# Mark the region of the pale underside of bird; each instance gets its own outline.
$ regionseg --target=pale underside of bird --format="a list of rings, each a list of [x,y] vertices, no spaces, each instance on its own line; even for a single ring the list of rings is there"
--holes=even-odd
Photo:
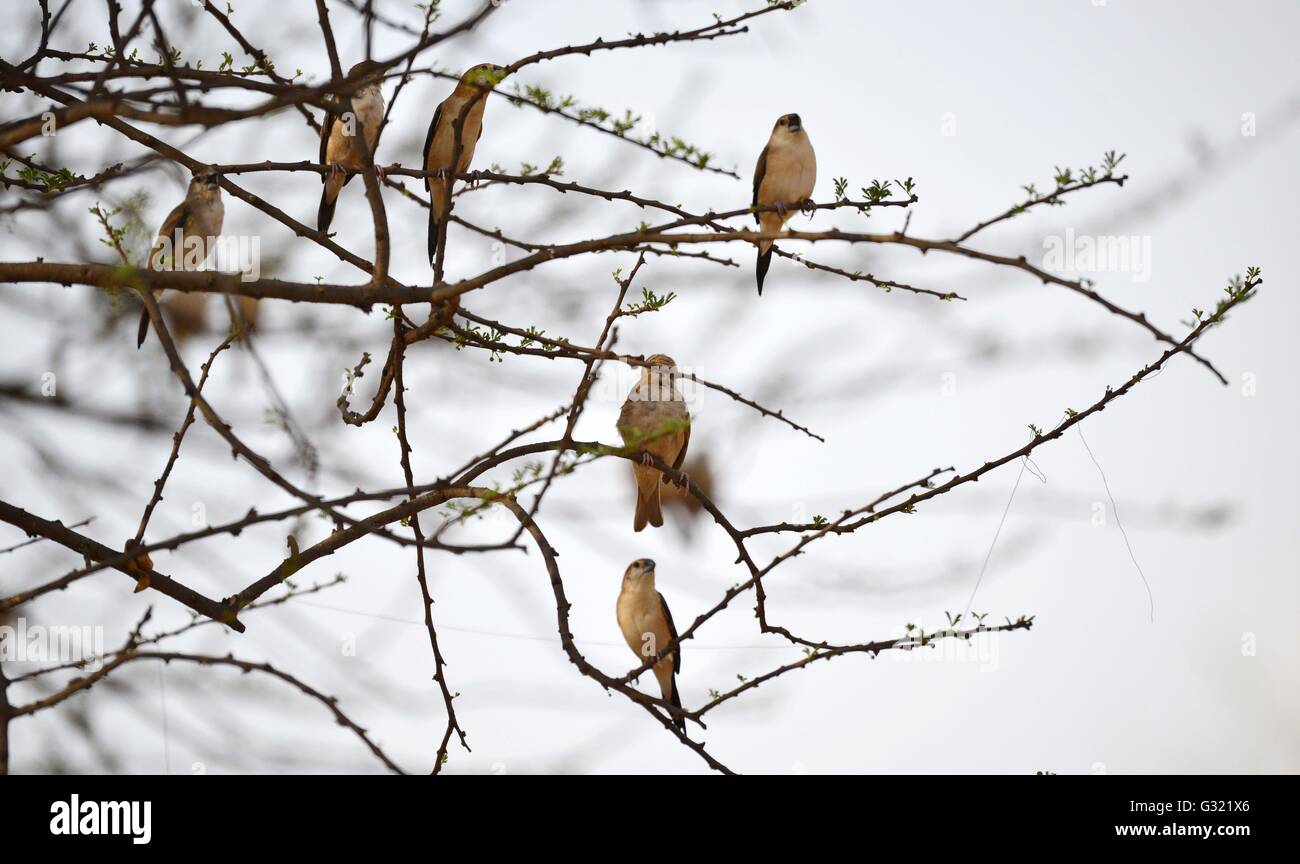
[[[648,455],[655,456],[676,470],[680,470],[688,448],[690,433],[690,416],[684,401],[676,386],[676,363],[665,355],[653,355],[642,369],[640,382],[632,388],[620,412],[617,425],[625,445],[637,447],[643,457],[632,463],[637,490],[634,530],[639,532],[649,525],[660,528],[663,524],[660,491],[661,484],[670,482],[670,478],[652,465]]]
[[[170,212],[160,228],[149,255],[148,269],[190,271],[199,270],[208,259],[221,232],[224,219],[224,207],[217,175],[209,172],[195,174],[189,185],[185,199]],[[150,320],[146,309],[142,309],[137,338],[137,347],[141,346],[147,335]]]
[[[816,157],[809,138],[798,114],[787,114],[777,120],[767,144],[760,155],[755,169],[752,206],[774,206],[779,209],[756,213],[754,218],[763,232],[779,231],[798,208],[810,199],[816,183]],[[758,244],[756,275],[758,294],[762,294],[765,277],[771,261],[773,240],[761,240]]]
[[[625,572],[616,605],[617,621],[627,644],[642,662],[656,655],[677,638],[677,631],[667,604],[655,585],[655,562],[648,559],[640,559],[631,563]],[[679,645],[667,656],[657,662],[651,667],[660,686],[663,699],[678,709],[682,707],[676,681],[681,665],[681,651]],[[675,717],[674,722],[679,728],[684,729],[684,720]]]
[[[342,169],[362,170],[368,166],[367,156],[373,161],[384,117],[385,103],[378,80],[361,88],[351,98],[352,112],[327,112],[322,122],[320,141],[319,162],[331,169],[321,177],[324,185],[318,210],[317,227],[322,232],[328,231],[333,219],[338,196],[354,175]],[[367,60],[353,66],[346,77],[351,78],[364,74],[379,66]]]

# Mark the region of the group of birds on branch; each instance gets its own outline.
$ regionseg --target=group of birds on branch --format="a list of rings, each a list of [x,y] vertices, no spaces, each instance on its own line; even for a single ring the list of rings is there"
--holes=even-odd
[[[626,447],[639,455],[632,466],[636,487],[634,531],[663,526],[660,489],[671,480],[655,463],[672,467],[677,484],[687,490],[690,481],[682,470],[689,442],[691,418],[677,384],[680,372],[673,358],[658,353],[648,358],[620,413],[617,426]],[[437,269],[437,253],[444,240],[455,175],[467,174],[482,130],[487,97],[509,70],[486,62],[468,69],[435,111],[424,142],[424,183],[430,197],[427,244],[429,263]],[[333,220],[339,195],[354,175],[373,165],[381,180],[384,172],[373,160],[386,113],[378,76],[363,83],[337,111],[327,112],[321,127],[319,163],[326,168],[316,222],[319,232],[327,232]],[[756,163],[752,203],[756,222],[763,233],[779,232],[797,209],[810,202],[816,179],[816,155],[798,113],[779,117]],[[222,227],[224,212],[218,176],[210,171],[195,172],[184,200],[167,217],[150,252],[151,269],[200,269]],[[616,606],[618,624],[630,648],[642,659],[654,657],[678,637],[667,603],[655,587],[655,561],[640,558],[626,568]],[[682,708],[675,679],[682,663],[679,646],[652,666],[666,703]],[[757,240],[756,284],[760,296],[772,257],[773,240]],[[365,60],[348,70],[348,81],[362,81],[383,71],[382,65]],[[142,314],[137,345],[142,344],[148,332],[148,310]],[[202,259],[181,253],[202,241]],[[684,728],[682,717],[674,717],[677,727]]]

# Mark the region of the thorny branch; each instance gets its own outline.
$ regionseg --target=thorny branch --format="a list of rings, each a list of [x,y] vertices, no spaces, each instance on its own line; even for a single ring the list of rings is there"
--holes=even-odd
[[[556,627],[565,655],[583,676],[637,704],[714,770],[732,772],[673,721],[682,717],[703,728],[704,714],[792,671],[837,657],[919,649],[942,639],[968,639],[1031,628],[1032,615],[989,626],[978,615],[972,626],[839,645],[771,623],[764,579],[823,537],[850,535],[896,513],[905,513],[1035,451],[1158,373],[1173,357],[1184,353],[1227,381],[1193,346],[1235,307],[1251,298],[1262,280],[1256,268],[1229,285],[1226,297],[1180,338],[1099,293],[1089,280],[1068,279],[1033,265],[1023,256],[998,255],[966,245],[978,233],[1030,211],[1061,205],[1068,196],[1128,178],[1113,171],[1124,157],[1107,153],[1101,169],[1057,169],[1053,188],[1024,187],[1026,199],[948,239],[929,239],[898,231],[830,227],[770,232],[750,230],[748,220],[766,207],[741,206],[749,191],[738,186],[732,206],[698,212],[632,191],[559,178],[558,160],[546,171],[479,170],[455,176],[472,184],[453,194],[450,182],[429,285],[406,285],[389,275],[391,248],[384,187],[419,209],[431,204],[400,179],[429,177],[430,172],[393,162],[380,172],[367,144],[361,173],[376,240],[373,260],[352,252],[231,179],[243,174],[322,174],[330,167],[307,161],[204,164],[180,146],[139,128],[208,130],[268,118],[289,107],[317,131],[316,112],[346,106],[363,81],[345,79],[335,31],[356,13],[368,32],[377,24],[415,40],[368,76],[398,79],[383,120],[386,124],[401,91],[417,76],[457,79],[428,62],[429,49],[472,32],[499,8],[491,1],[446,30],[436,31],[437,3],[425,4],[422,27],[407,24],[353,0],[335,0],[349,14],[334,22],[327,0],[317,0],[315,12],[328,69],[286,77],[224,10],[205,0],[203,10],[252,62],[241,68],[230,59],[214,70],[185,59],[165,10],[148,1],[124,31],[117,3],[107,3],[109,45],[71,52],[55,45],[67,2],[52,16],[46,2],[37,3],[39,36],[33,54],[15,65],[0,60],[0,88],[52,105],[0,126],[1,184],[18,199],[0,213],[50,212],[77,190],[120,186],[122,180],[170,163],[190,171],[214,170],[226,195],[365,274],[353,285],[217,272],[158,272],[133,266],[105,210],[95,207],[117,261],[0,261],[0,284],[82,285],[138,295],[188,406],[128,551],[116,551],[68,526],[0,500],[0,520],[79,554],[84,565],[0,598],[1,616],[109,568],[139,579],[140,555],[316,514],[331,521],[333,532],[303,549],[291,534],[285,558],[218,602],[193,590],[177,577],[150,571],[147,585],[199,616],[180,628],[144,636],[153,607],[99,668],[27,703],[15,703],[12,688],[82,664],[64,663],[10,676],[0,664],[0,775],[9,770],[9,722],[61,704],[126,665],[143,659],[229,667],[270,677],[318,701],[390,771],[402,771],[333,698],[269,663],[147,647],[213,622],[244,633],[243,613],[289,603],[343,580],[297,588],[290,577],[351,544],[379,538],[412,547],[425,627],[445,716],[431,771],[443,770],[453,734],[468,751],[435,622],[429,576],[437,552],[486,554],[531,546],[540,554],[555,602]],[[844,511],[835,519],[738,527],[696,481],[654,457],[655,467],[685,489],[728,537],[747,576],[638,667],[616,677],[588,662],[575,642],[558,554],[542,529],[546,491],[604,458],[639,460],[643,454],[625,447],[575,439],[574,433],[604,362],[645,366],[645,357],[615,352],[618,319],[663,310],[663,299],[629,312],[624,300],[650,254],[665,262],[680,256],[729,268],[737,263],[704,249],[718,243],[751,247],[760,240],[906,248],[961,257],[1067,289],[1147,331],[1166,350],[1129,379],[1027,443],[964,473],[939,468]],[[155,297],[164,288],[172,292],[388,310],[394,332],[368,408],[352,411],[348,399],[372,358],[363,352],[336,403],[342,424],[358,428],[378,420],[392,394],[402,486],[328,496],[302,488],[241,438],[202,392],[216,357],[243,337],[237,330],[214,347],[196,384]],[[528,358],[573,360],[583,364],[576,388],[566,402],[432,481],[417,482],[405,380],[407,351],[426,340]],[[588,347],[475,313],[461,304],[465,297],[557,261],[613,251],[637,254],[594,343]],[[697,707],[680,709],[631,686],[634,680],[751,590],[759,630],[805,651],[802,659],[780,664]],[[296,501],[293,506],[143,542],[189,429],[200,415],[242,463]],[[449,209],[453,201],[488,186],[545,190],[600,205],[613,202],[663,214],[664,222],[601,236],[547,244],[476,224]],[[494,89],[496,96],[704,172],[739,178],[735,172],[709,164],[709,153],[675,139],[634,137],[631,111],[623,119],[531,85]],[[92,119],[146,152],[85,177],[13,149],[37,137],[51,120],[61,129]],[[798,7],[798,2],[770,2],[764,7],[689,29],[595,40],[536,51],[505,65],[508,74],[558,58],[740,36],[761,16]],[[521,250],[522,256],[451,283],[441,277],[450,224]],[[837,179],[834,200],[806,203],[807,215],[869,220],[878,214],[909,213],[920,201],[909,178],[900,195],[878,182],[854,201]],[[777,247],[777,253],[827,277],[946,300],[967,299],[946,286],[925,287],[808,260],[802,253]],[[505,509],[517,525],[512,537],[497,543],[461,547],[443,539],[468,516],[494,507]],[[822,436],[729,386],[688,374],[682,376],[824,444]],[[549,452],[550,470],[521,471],[507,487],[480,480],[495,468]],[[747,544],[753,537],[796,534],[789,549],[760,564]],[[467,502],[459,515],[426,534],[420,514],[450,502]],[[259,100],[234,109],[211,104],[210,93],[239,91]],[[147,62],[133,46],[147,23],[159,62]],[[556,440],[520,443],[562,417],[565,426]],[[384,506],[363,516],[347,512],[361,504]],[[0,399],[22,399],[24,394],[0,389]],[[536,490],[530,506],[520,504],[520,494]],[[454,123],[458,150],[462,115]]]

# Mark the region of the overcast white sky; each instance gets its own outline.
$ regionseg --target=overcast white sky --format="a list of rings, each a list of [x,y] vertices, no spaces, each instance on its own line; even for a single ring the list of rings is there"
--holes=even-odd
[[[749,772],[1295,772],[1300,766],[1297,610],[1297,412],[1294,267],[1300,98],[1295,56],[1300,6],[1287,2],[812,2],[793,13],[760,17],[745,37],[564,59],[522,71],[519,78],[615,111],[628,107],[713,154],[742,180],[698,173],[600,134],[493,100],[475,165],[565,162],[565,178],[706,209],[748,205],[752,165],[777,115],[800,112],[819,156],[818,201],[832,197],[832,179],[916,178],[920,198],[908,230],[922,237],[948,237],[1020,200],[1024,182],[1049,188],[1054,166],[1096,163],[1105,149],[1124,151],[1125,187],[1103,186],[988,231],[973,246],[1039,261],[1045,236],[1119,235],[1150,239],[1150,280],[1122,272],[1092,274],[1102,293],[1174,332],[1249,264],[1264,268],[1260,294],[1199,345],[1231,382],[1227,388],[1185,357],[1084,425],[1152,594],[1133,565],[1098,471],[1077,433],[1042,448],[1022,480],[972,605],[995,619],[1036,614],[1035,628],[924,656],[848,657],[785,677],[711,714],[704,741],[732,769]],[[963,304],[880,291],[775,260],[762,299],[754,295],[751,251],[732,247],[739,270],[664,258],[649,260],[638,283],[680,295],[664,311],[621,324],[619,350],[665,354],[776,408],[827,437],[823,445],[709,391],[695,394],[692,454],[710,460],[718,503],[741,526],[833,514],[944,465],[966,470],[1023,445],[1029,422],[1047,428],[1160,355],[1148,334],[1068,291],[974,262],[898,250],[819,246],[811,258],[970,298]],[[538,555],[433,557],[434,613],[473,753],[452,749],[449,772],[699,772],[707,767],[637,708],[577,674],[558,645],[552,595]],[[344,771],[381,771],[365,750],[300,694],[219,671],[137,666],[73,706],[15,724],[13,770]],[[301,572],[300,583],[348,573],[349,584],[249,618],[245,635],[202,630],[186,646],[274,662],[330,693],[409,770],[428,770],[443,726],[410,552],[371,538]],[[850,537],[822,541],[767,580],[773,621],[833,641],[886,638],[966,607],[1019,470],[1019,465]],[[581,650],[610,674],[632,667],[613,615],[626,563],[647,556],[682,627],[743,577],[729,539],[710,523],[632,534],[628,466],[609,462],[568,477],[550,493],[541,524],[558,551]],[[67,523],[94,516],[87,533],[114,547],[131,534],[167,453],[169,431],[148,434],[0,401],[0,498]],[[112,408],[148,407],[177,424],[185,406],[155,341],[134,351],[134,319],[102,333],[103,307],[78,288],[0,285],[0,379],[32,387],[51,370],[70,400]],[[363,430],[341,426],[334,408],[343,368],[384,351],[392,330],[382,315],[267,303],[260,351],[323,455],[322,494],[400,484],[391,412]],[[416,480],[434,478],[570,397],[581,365],[422,347],[407,361]],[[688,28],[754,3],[509,1],[474,34],[424,58],[447,70],[628,31]],[[614,297],[609,272],[633,258],[609,255],[553,264],[466,298],[475,313],[592,343]],[[199,424],[189,434],[150,538],[185,529],[198,502],[212,523],[289,504]],[[458,214],[533,240],[579,239],[637,225],[642,211],[536,188],[491,188],[460,199]],[[744,597],[686,645],[679,688],[687,705],[801,654],[777,637],[761,637]],[[284,555],[284,525],[154,556],[159,569],[219,597],[271,570]],[[151,601],[163,625],[187,621],[188,611],[107,573],[24,610],[32,622],[102,624],[113,647]],[[0,218],[0,260],[107,260],[81,192],[61,205],[68,230],[40,217]],[[358,282],[360,274],[252,209],[227,199],[226,233],[261,236],[264,276]],[[209,162],[314,159],[317,143],[295,113],[203,134],[187,151]],[[232,351],[219,362],[207,392],[241,435],[280,466],[292,455],[285,437],[263,421],[268,401],[249,356]],[[328,74],[312,4],[298,1],[273,17],[236,0],[234,20],[287,71]],[[420,77],[401,95],[379,159],[414,164],[430,115],[450,85]],[[423,211],[388,194],[394,277],[427,285]],[[60,159],[84,174],[142,151],[85,123],[55,145]],[[0,594],[75,568],[76,555],[44,544],[0,557]],[[166,21],[187,54],[215,67],[230,38],[183,3],[166,4]],[[311,223],[320,186],[314,174],[262,175],[236,180]],[[576,433],[608,442],[629,378],[610,368]],[[370,213],[356,184],[345,190],[334,225],[344,246],[370,257]],[[149,186],[151,226],[180,198],[187,177],[161,170],[124,181],[104,201]],[[81,0],[56,44],[71,51],[107,37],[100,6]],[[453,231],[449,275],[467,276],[492,266],[490,242]],[[364,54],[360,18],[339,6],[332,15],[345,67]],[[0,54],[30,54],[31,25],[0,33]],[[843,212],[795,218],[793,227],[863,226]],[[379,28],[377,55],[396,54],[409,38]],[[6,117],[38,111],[37,101],[3,94]],[[489,518],[462,537],[498,539],[508,524]],[[61,478],[37,448],[95,479]],[[790,546],[786,537],[752,543],[760,561]],[[409,3],[379,2],[384,12],[419,24]],[[192,368],[205,358],[215,334],[187,346]],[[476,4],[446,0],[444,22],[458,20]],[[897,229],[900,213],[872,215],[869,229]],[[0,525],[0,549],[23,538]]]

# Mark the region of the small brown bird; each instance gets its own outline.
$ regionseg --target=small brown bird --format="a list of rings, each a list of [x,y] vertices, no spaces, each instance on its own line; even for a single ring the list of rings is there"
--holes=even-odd
[[[504,67],[486,63],[474,66],[465,72],[453,91],[436,109],[428,130],[424,147],[424,170],[430,172],[441,171],[457,174],[466,172],[471,164],[476,145],[482,133],[482,124],[487,96],[506,74]],[[428,227],[428,255],[431,265],[436,256],[440,224],[449,208],[448,188],[454,177],[425,177],[425,185],[430,195],[431,205]],[[453,154],[457,157],[452,168]]]
[[[209,256],[221,232],[224,219],[224,210],[218,176],[212,172],[199,172],[194,175],[189,185],[185,199],[171,211],[160,228],[148,260],[148,269],[190,271],[200,269]],[[147,310],[142,309],[136,346],[141,347],[148,333],[149,321]]]
[[[617,621],[627,643],[642,662],[657,654],[677,638],[677,632],[666,601],[655,588],[655,561],[647,559],[640,559],[631,563],[625,572],[616,605]],[[660,686],[663,699],[678,709],[682,706],[675,679],[681,665],[681,649],[678,645],[670,654],[654,664],[652,668]],[[684,730],[686,722],[680,717],[673,719],[678,728]]]
[[[767,144],[760,155],[755,169],[752,206],[775,206],[777,210],[755,213],[755,218],[762,231],[779,231],[793,214],[788,210],[801,206],[810,199],[816,180],[816,160],[814,150],[798,114],[787,114],[777,120]],[[773,240],[761,240],[758,245],[758,256],[756,273],[758,292],[761,297],[766,272],[770,265]]]
[[[626,446],[638,448],[641,453],[641,464],[633,463],[633,472],[637,487],[637,500],[634,518],[634,531],[641,532],[648,524],[656,527],[663,526],[659,485],[670,481],[653,466],[651,455],[656,456],[676,470],[680,470],[688,448],[690,433],[690,416],[676,382],[679,374],[675,361],[662,353],[647,358],[647,366],[642,367],[640,380],[629,393],[618,418],[618,430]]]
[[[351,98],[354,117],[327,112],[323,119],[320,140],[319,163],[330,168],[329,174],[322,174],[323,189],[318,210],[317,228],[326,233],[332,221],[338,196],[353,175],[343,169],[361,170],[367,167],[365,156],[367,152],[373,160],[384,118],[385,102],[380,89],[383,78],[377,78],[355,92]],[[363,61],[354,65],[347,73],[347,78],[354,79],[382,68],[380,64],[373,61]],[[356,135],[359,127],[364,137],[365,149],[361,148],[361,136]]]

